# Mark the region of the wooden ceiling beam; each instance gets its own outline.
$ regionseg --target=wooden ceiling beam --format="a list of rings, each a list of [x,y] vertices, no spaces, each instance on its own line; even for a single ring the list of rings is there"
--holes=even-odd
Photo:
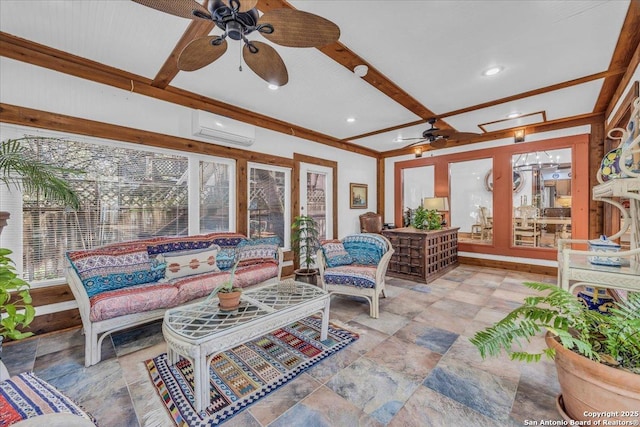
[[[442,148],[449,148],[506,138],[513,138],[515,129],[525,129],[526,135],[585,125],[589,125],[604,121],[604,115],[601,111],[596,113],[590,113],[559,119],[537,124],[529,125],[524,127],[520,126],[512,128],[496,131],[486,133],[473,138],[462,141],[454,141],[456,140],[447,141],[447,145]],[[416,147],[422,147],[423,154],[429,151],[438,150],[427,144],[410,147],[391,150],[379,153],[381,158],[393,157],[402,155],[413,154]]]
[[[180,70],[178,69],[177,64],[178,58],[183,49],[192,41],[198,38],[206,36],[212,31],[215,25],[212,21],[208,21],[196,19],[191,22],[155,77],[151,84],[153,87],[163,88],[167,87]]]
[[[624,74],[627,70],[625,67],[613,70],[608,70],[579,78],[524,92],[514,95],[490,101],[461,109],[456,110],[433,116],[439,119],[453,116],[491,107],[504,103],[541,94],[563,89],[573,86],[586,83],[591,81]],[[402,124],[358,135],[343,139],[343,141],[350,141],[409,127],[421,124],[424,121],[415,121],[408,123]]]
[[[382,73],[346,46],[338,41],[329,45],[317,49],[339,64],[343,66],[352,72],[356,65],[366,65],[368,68],[368,72],[362,79],[378,90],[422,119],[419,123],[427,122],[431,118],[435,116],[435,113],[423,105]],[[296,9],[285,0],[259,0],[257,8],[264,12],[275,9],[283,8]],[[441,129],[448,129],[455,130],[449,124],[444,121],[439,121],[437,126]]]
[[[613,95],[607,108],[605,114],[605,118],[608,119],[611,115],[617,103],[617,101],[623,97],[623,94],[632,79],[636,69],[640,66],[640,43],[639,43],[631,60],[629,65]],[[637,85],[637,81],[634,83]]]
[[[203,110],[281,133],[313,141],[344,150],[376,158],[379,152],[368,148],[348,143],[327,135],[289,123],[183,90],[169,86],[163,89],[153,86],[150,79],[36,43],[0,31],[0,55],[17,60],[99,83],[191,108]]]
[[[640,0],[631,0],[612,58],[609,66],[609,70],[622,68],[627,69],[632,61],[634,55],[640,43]],[[607,111],[614,98],[623,79],[623,75],[614,75],[606,78],[603,84],[596,102],[593,111]]]

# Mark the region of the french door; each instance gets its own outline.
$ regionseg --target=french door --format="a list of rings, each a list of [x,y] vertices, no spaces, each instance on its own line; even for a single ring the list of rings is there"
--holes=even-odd
[[[334,169],[313,164],[305,163],[300,163],[300,215],[307,215],[312,217],[318,222],[320,239],[327,239],[333,236],[333,170]]]

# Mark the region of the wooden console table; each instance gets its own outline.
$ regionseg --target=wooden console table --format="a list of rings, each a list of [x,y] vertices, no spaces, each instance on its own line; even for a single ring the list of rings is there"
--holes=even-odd
[[[381,231],[383,235],[389,239],[395,251],[391,258],[387,271],[388,275],[405,279],[429,283],[446,273],[458,265],[458,228],[449,228],[427,231],[409,227]]]

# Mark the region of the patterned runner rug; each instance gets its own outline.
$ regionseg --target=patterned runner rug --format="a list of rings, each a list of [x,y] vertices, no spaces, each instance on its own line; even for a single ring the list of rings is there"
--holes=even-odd
[[[329,356],[344,348],[358,338],[357,334],[330,324],[328,338],[324,341],[319,341],[320,335],[321,319],[309,317],[215,356],[210,364],[210,384],[211,402],[204,412],[198,413],[194,410],[193,387],[193,370],[189,361],[182,359],[174,366],[167,365],[167,357],[164,353],[145,362],[147,369],[159,395],[176,425],[193,427],[208,426],[215,426],[229,419],[260,399],[275,391],[303,372]]]

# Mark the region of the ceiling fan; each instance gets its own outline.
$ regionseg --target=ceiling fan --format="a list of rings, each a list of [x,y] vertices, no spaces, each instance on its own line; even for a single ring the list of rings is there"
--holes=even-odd
[[[282,86],[288,82],[288,73],[283,60],[273,47],[260,41],[248,40],[246,36],[255,31],[261,34],[271,42],[287,47],[321,47],[337,41],[340,35],[340,28],[329,20],[307,12],[284,8],[267,11],[260,17],[256,6],[259,0],[208,0],[202,5],[195,0],[131,0],[145,6],[180,17],[213,21],[215,25],[224,31],[219,37],[215,35],[198,38],[189,43],[180,54],[178,60],[178,69],[185,71],[194,71],[212,63],[223,55],[227,48],[227,38],[244,41],[242,55],[245,62],[259,77],[271,84]]]
[[[428,120],[430,128],[424,131],[421,138],[400,138],[395,141],[414,141],[402,148],[406,148],[426,142],[428,142],[431,147],[436,148],[444,148],[448,139],[454,139],[458,141],[472,138],[478,135],[477,133],[467,132],[460,132],[450,129],[440,129],[435,126],[437,118],[432,118]]]

